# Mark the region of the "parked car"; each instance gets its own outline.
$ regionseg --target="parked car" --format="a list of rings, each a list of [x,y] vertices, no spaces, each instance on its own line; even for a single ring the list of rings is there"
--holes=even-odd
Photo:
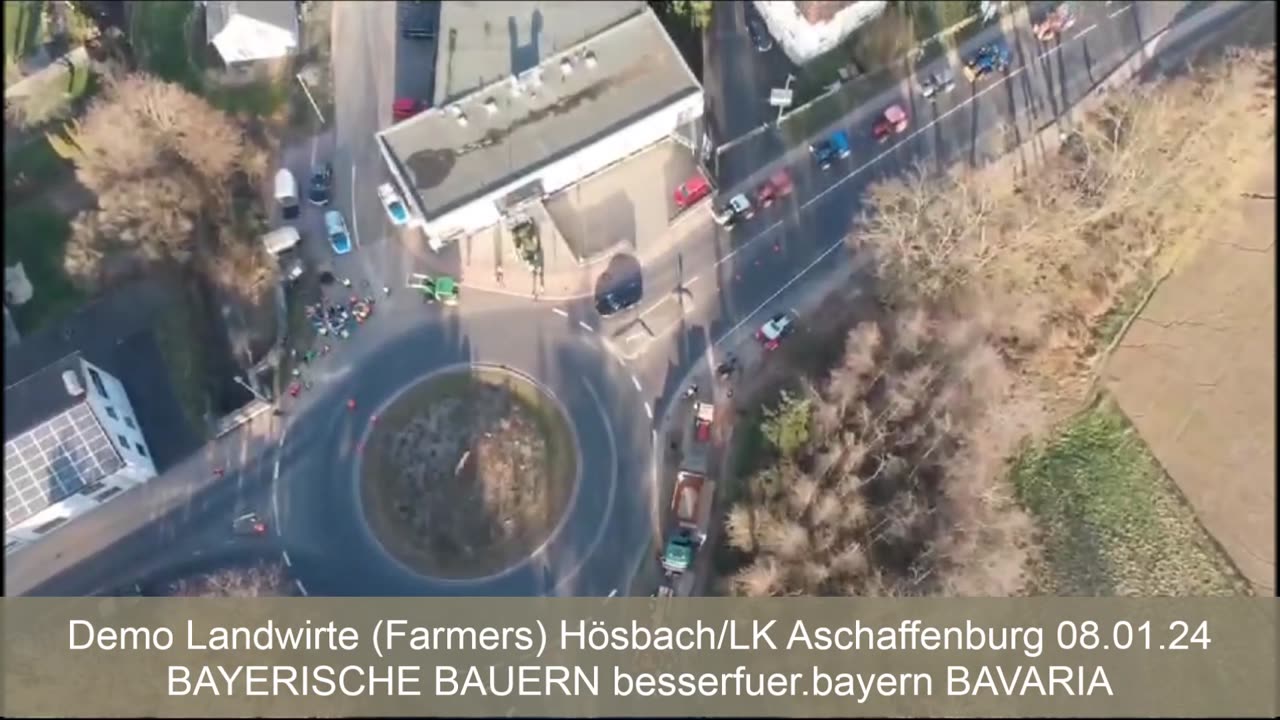
[[[402,226],[408,223],[410,215],[406,205],[391,183],[387,182],[378,186],[377,193],[380,201],[393,225]]]
[[[407,119],[417,114],[425,108],[425,104],[417,100],[410,98],[398,98],[393,103],[392,111],[393,119],[397,121]]]
[[[333,173],[332,164],[326,163],[313,169],[309,185],[308,199],[313,204],[319,206],[326,206],[330,201]]]
[[[773,316],[756,332],[756,339],[761,342],[765,350],[771,351],[779,347],[782,340],[793,332],[796,326],[796,317],[793,313],[784,312]]]
[[[955,88],[954,74],[948,67],[925,76],[918,82],[921,95],[927,99],[934,100],[940,95],[948,93]]]
[[[292,220],[297,218],[300,212],[297,183],[292,173],[287,169],[282,168],[277,172],[274,182],[274,192],[275,198],[281,209],[282,217],[286,220]]]
[[[834,133],[828,138],[810,146],[810,150],[821,169],[825,170],[831,167],[835,161],[847,158],[852,154],[847,133],[842,130]]]
[[[723,226],[730,227],[741,221],[751,219],[754,215],[755,210],[751,202],[744,193],[739,193],[731,198],[723,209],[713,215],[714,221]]]
[[[683,183],[674,191],[673,198],[678,209],[682,210],[691,206],[710,194],[712,188],[710,184],[702,174],[697,174]]]
[[[342,214],[336,210],[328,210],[324,216],[326,231],[334,253],[338,255],[344,255],[350,252],[352,248],[349,234]]]
[[[1072,27],[1076,23],[1076,18],[1068,3],[1062,3],[1056,7],[1040,22],[1033,25],[1033,30],[1036,36],[1040,41],[1045,42],[1053,39]]]
[[[1009,68],[1011,56],[1007,47],[1000,41],[981,47],[965,64],[964,70],[966,77],[970,82],[974,82],[990,73],[995,71],[1004,72]]]
[[[759,206],[765,208],[770,207],[774,201],[790,196],[794,189],[794,184],[790,175],[786,169],[779,169],[758,189],[756,198]]]
[[[607,317],[623,311],[636,305],[642,299],[642,284],[640,278],[634,278],[626,283],[614,288],[597,299],[596,306],[597,312],[603,317]]]
[[[909,116],[901,105],[895,104],[887,109],[876,121],[871,131],[877,141],[883,142],[893,135],[904,133],[909,125]]]
[[[748,13],[746,19],[746,23],[749,35],[753,45],[758,52],[766,52],[772,49],[774,42],[763,20],[753,14]]]

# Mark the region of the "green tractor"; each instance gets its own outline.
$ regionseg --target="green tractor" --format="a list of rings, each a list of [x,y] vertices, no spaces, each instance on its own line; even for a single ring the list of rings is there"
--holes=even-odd
[[[434,277],[420,273],[412,273],[406,283],[408,287],[420,290],[427,302],[437,302],[450,307],[458,304],[458,285],[454,278],[447,276]]]

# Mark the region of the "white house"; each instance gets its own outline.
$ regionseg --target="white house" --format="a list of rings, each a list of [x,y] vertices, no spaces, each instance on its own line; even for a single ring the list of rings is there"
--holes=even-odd
[[[443,38],[436,63],[435,106],[380,132],[376,139],[392,174],[434,249],[477,232],[516,214],[524,203],[537,201],[669,137],[699,120],[705,107],[701,87],[654,14],[644,2],[495,2],[442,4],[439,35]]]
[[[207,41],[213,45],[227,65],[285,57],[295,52],[299,43],[299,15],[297,3],[292,0],[260,1],[226,0],[205,0]]]
[[[838,47],[853,31],[879,16],[888,4],[885,0],[755,0],[754,4],[769,30],[783,51],[794,64],[802,65]]]

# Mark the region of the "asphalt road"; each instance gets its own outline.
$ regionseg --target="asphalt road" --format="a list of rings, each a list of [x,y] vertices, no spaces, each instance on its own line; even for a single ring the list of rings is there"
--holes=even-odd
[[[776,119],[777,111],[767,103],[771,89],[784,87],[792,66],[775,42],[771,50],[761,53],[756,50],[747,32],[746,13],[755,11],[747,1],[713,2],[711,22],[703,34],[703,83],[706,100],[706,117],[715,144],[725,143]]]
[[[1016,60],[1008,75],[989,78],[970,89],[962,78],[955,91],[935,104],[894,91],[844,121],[854,139],[854,156],[825,174],[801,153],[791,158],[796,195],[729,233],[707,224],[707,242],[690,242],[645,269],[647,299],[632,315],[601,321],[586,299],[555,306],[469,292],[454,315],[423,307],[404,291],[379,304],[379,315],[315,374],[316,386],[292,411],[278,454],[256,447],[248,470],[188,500],[184,514],[163,514],[173,502],[114,503],[95,514],[106,526],[127,521],[142,529],[36,590],[37,594],[91,594],[110,584],[123,585],[166,563],[183,561],[228,544],[226,521],[237,508],[270,502],[281,536],[274,539],[311,593],[331,595],[480,594],[605,594],[625,583],[649,550],[653,507],[652,418],[711,344],[738,328],[749,328],[771,310],[785,308],[789,296],[850,260],[842,244],[867,182],[918,162],[982,161],[1003,152],[1009,126],[1024,134],[1054,121],[1058,108],[1069,107],[1125,56],[1185,9],[1184,3],[1079,4],[1081,19],[1061,44],[1040,44],[1022,27],[1010,41]],[[507,364],[535,377],[557,396],[573,421],[583,455],[582,479],[567,521],[537,559],[501,576],[477,583],[430,582],[405,571],[377,547],[358,521],[354,473],[356,448],[370,411],[406,383],[436,367],[473,359]],[[395,47],[394,19],[378,3],[340,4],[334,38],[338,101],[334,149],[335,165],[355,169],[346,209],[362,248],[337,262],[376,281],[405,269],[371,188],[358,180],[382,172],[372,136],[379,123],[388,123],[392,90],[374,70]],[[896,98],[908,105],[914,119],[909,133],[883,146],[868,140],[870,119]],[[93,542],[95,520],[86,519],[83,534],[73,524],[45,542]],[[359,398],[359,412],[346,413],[345,398]],[[649,340],[626,344],[640,330]]]

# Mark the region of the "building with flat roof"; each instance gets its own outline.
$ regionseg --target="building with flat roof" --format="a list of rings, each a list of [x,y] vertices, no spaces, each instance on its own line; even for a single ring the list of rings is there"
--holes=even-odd
[[[701,87],[652,11],[642,2],[448,2],[442,3],[435,85],[436,105],[377,134],[377,142],[395,179],[433,249],[496,224],[523,204],[563,189],[696,123],[704,111]]]

